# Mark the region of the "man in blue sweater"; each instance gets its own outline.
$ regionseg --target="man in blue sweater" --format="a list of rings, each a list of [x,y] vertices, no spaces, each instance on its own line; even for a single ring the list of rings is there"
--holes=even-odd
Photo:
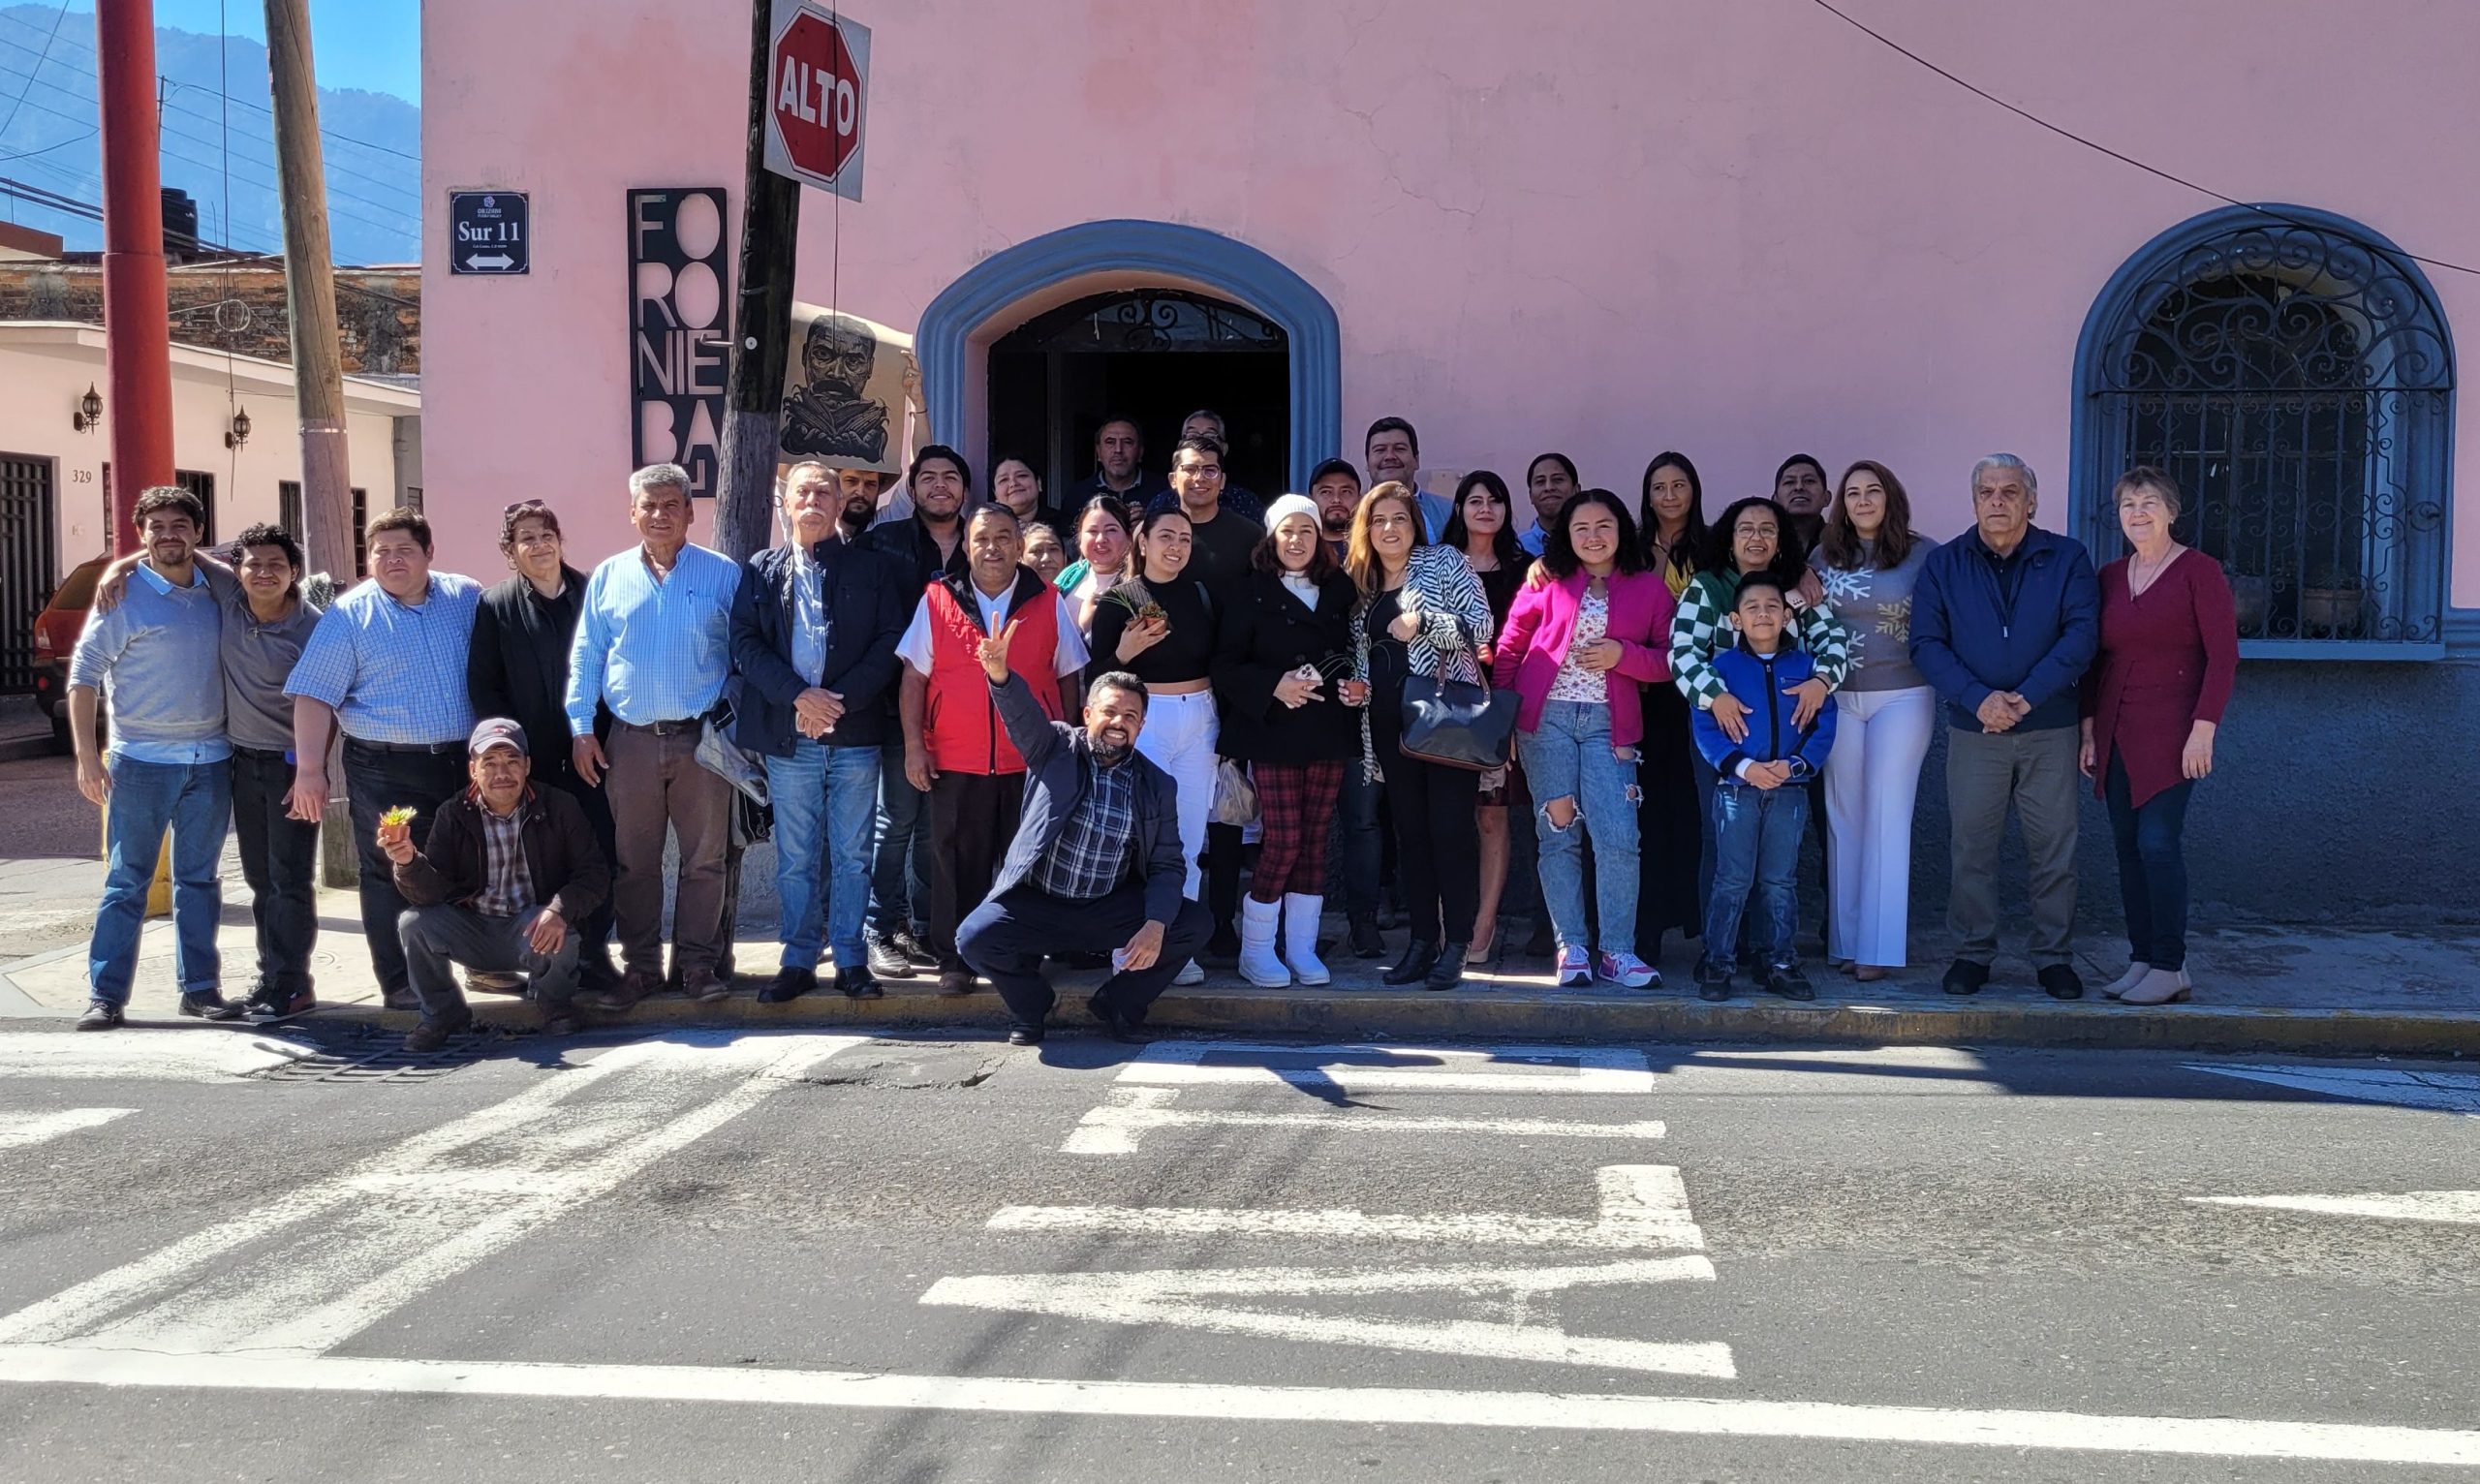
[[[184,1015],[226,1021],[243,1012],[220,994],[220,959],[215,938],[221,909],[218,866],[231,811],[219,603],[193,553],[205,526],[204,507],[194,495],[171,485],[143,490],[135,516],[143,556],[120,603],[91,611],[73,654],[68,694],[78,789],[106,812],[108,870],[90,946],[90,1005],[76,1026],[82,1032],[119,1028],[132,990],[147,893],[167,830],[170,830],[175,965]],[[95,745],[98,692],[108,703],[111,736],[108,752],[99,757]]]
[[[2029,949],[2042,989],[2057,1000],[2078,999],[2084,988],[2070,959],[2076,899],[2078,681],[2095,654],[2099,634],[2099,589],[2090,556],[2080,541],[2031,526],[2037,508],[2037,479],[2020,457],[2000,452],[1981,459],[1971,474],[1975,529],[1930,553],[1916,582],[1910,634],[1912,660],[1947,703],[1952,875],[1948,923],[1959,943],[1942,984],[1948,994],[1971,995],[1987,984],[1998,946],[1997,863],[2010,804],[2021,818],[2029,863],[2032,931]]]

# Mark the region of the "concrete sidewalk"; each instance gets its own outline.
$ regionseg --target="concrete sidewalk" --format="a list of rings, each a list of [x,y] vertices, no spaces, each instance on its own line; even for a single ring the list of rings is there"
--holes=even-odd
[[[2189,1005],[2130,1008],[2095,997],[2062,1005],[2040,994],[2021,959],[2001,957],[1998,982],[1969,1000],[1945,996],[1937,985],[1945,958],[1936,934],[1918,935],[1915,967],[1870,986],[1812,964],[1819,1000],[1799,1005],[1741,989],[1730,1003],[1703,1004],[1688,984],[1694,944],[1668,942],[1661,966],[1669,985],[1656,992],[1555,990],[1544,963],[1517,960],[1448,994],[1380,987],[1381,963],[1330,955],[1336,982],[1322,989],[1256,990],[1226,972],[1162,999],[1153,1018],[1162,1029],[1233,1034],[1443,1039],[1457,1037],[2012,1045],[2422,1055],[2480,1054],[2480,931],[2355,932],[2248,926],[2201,934],[2190,950],[2197,999]],[[1004,1010],[988,989],[965,999],[938,998],[928,977],[887,983],[885,1000],[853,1004],[827,990],[786,1006],[760,1005],[752,998],[777,966],[776,946],[760,926],[740,935],[738,994],[716,1007],[660,996],[621,1018],[630,1025],[737,1021],[786,1024],[1005,1026]],[[314,967],[323,1017],[409,1029],[413,1017],[381,1010],[352,892],[321,892],[322,938]],[[83,936],[0,970],[0,1016],[74,1017],[87,1000]],[[133,1018],[174,1019],[170,925],[160,918],[146,927]],[[221,943],[228,993],[248,984],[254,960],[245,889],[228,879]],[[480,994],[475,1009],[484,1021],[530,1025],[534,1009],[518,1000]],[[1059,974],[1063,1028],[1082,1025],[1081,999],[1100,974]],[[2095,989],[2120,971],[2116,943],[2092,941],[2082,970]],[[102,867],[94,862],[47,861],[49,878],[63,885],[85,872],[99,885]],[[772,924],[752,900],[743,923]]]

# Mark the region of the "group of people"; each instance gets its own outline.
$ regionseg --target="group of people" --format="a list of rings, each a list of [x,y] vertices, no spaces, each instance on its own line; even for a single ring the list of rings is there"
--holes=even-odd
[[[369,523],[369,578],[321,608],[288,532],[252,526],[229,567],[196,550],[204,511],[175,487],[139,500],[140,551],[108,575],[71,668],[79,788],[108,810],[110,870],[92,952],[91,1030],[121,1022],[148,880],[169,828],[183,1013],[277,1018],[312,1007],[310,868],[339,753],[371,956],[389,1005],[422,1012],[410,1044],[436,1048],[471,1020],[455,972],[529,985],[555,1033],[671,987],[703,1002],[730,995],[733,903],[759,773],[774,839],[781,963],[760,1001],[790,1001],[820,986],[872,999],[884,979],[933,975],[942,995],[996,989],[1021,1044],[1039,1040],[1054,1000],[1043,960],[1109,971],[1086,1007],[1113,1035],[1132,1036],[1163,990],[1225,962],[1258,987],[1329,982],[1321,952],[1383,959],[1390,914],[1405,933],[1384,983],[1445,990],[1510,952],[1502,917],[1529,912],[1559,984],[1653,988],[1662,934],[1699,937],[1698,994],[1722,1001],[1740,979],[1791,1000],[1814,998],[1796,944],[1801,841],[1814,829],[1826,863],[1825,959],[1865,982],[1906,965],[1914,792],[1942,712],[1952,829],[1949,993],[1980,991],[1998,950],[1997,856],[2010,808],[2023,821],[2040,987],[2071,1000],[2078,778],[2105,799],[2118,845],[2131,965],[2107,993],[2137,1004],[2186,998],[2182,821],[2233,686],[2236,622],[2219,565],[2176,542],[2181,492],[2158,469],[2129,470],[2114,492],[2131,553],[2097,572],[2081,542],[2039,528],[2033,471],[2003,453],[1971,470],[1972,527],[1942,545],[1919,534],[1893,471],[1863,459],[1836,482],[1807,454],[1709,520],[1695,465],[1676,451],[1653,458],[1633,501],[1583,483],[1567,456],[1546,452],[1525,471],[1526,530],[1505,479],[1479,469],[1445,495],[1420,490],[1418,434],[1400,417],[1371,426],[1360,465],[1329,458],[1301,491],[1265,502],[1226,481],[1222,418],[1191,416],[1157,488],[1134,422],[1107,418],[1072,509],[1052,504],[1030,458],[994,459],[986,497],[954,449],[921,448],[891,501],[875,473],[801,462],[780,479],[777,546],[739,562],[694,543],[688,475],[666,464],[632,476],[628,510],[640,543],[583,572],[566,561],[558,513],[540,500],[506,507],[500,545],[515,574],[492,588],[432,568],[429,525],[408,509]],[[215,872],[231,818],[258,922],[258,978],[245,1002],[223,999],[214,948]],[[1439,696],[1513,693],[1513,735],[1504,761],[1442,754],[1424,733]],[[93,750],[98,690],[110,700],[110,752]],[[666,842],[676,856],[666,964]],[[1331,874],[1344,932],[1322,937]]]

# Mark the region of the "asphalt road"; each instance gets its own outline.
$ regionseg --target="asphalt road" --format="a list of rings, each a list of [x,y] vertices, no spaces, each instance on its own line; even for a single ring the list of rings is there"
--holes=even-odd
[[[2393,1063],[2288,1064],[2244,1077],[2231,1059],[2028,1052],[1480,1048],[1302,1051],[1165,1040],[1145,1053],[1067,1036],[1028,1051],[976,1041],[680,1036],[563,1046],[512,1039],[424,1076],[310,1081],[267,1072],[291,1053],[268,1035],[193,1028],[87,1037],[44,1029],[0,1035],[0,1471],[26,1479],[1012,1480],[2404,1480],[2480,1477],[2480,1360],[2468,1339],[2480,1277],[2480,1074]],[[2205,1203],[2306,1195],[2375,1198],[2335,1210]]]

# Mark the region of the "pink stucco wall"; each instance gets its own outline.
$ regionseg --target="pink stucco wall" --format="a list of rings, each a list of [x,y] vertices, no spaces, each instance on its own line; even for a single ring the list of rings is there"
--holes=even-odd
[[[1649,453],[1675,445],[1701,462],[1711,502],[1760,488],[1785,451],[1884,459],[1906,477],[1930,531],[1957,530],[1971,458],[1995,447],[2022,452],[2063,505],[2073,345],[2092,297],[2127,255],[2157,232],[2216,203],[2017,120],[1881,47],[1805,0],[1584,0],[1528,9],[1491,0],[910,0],[852,9],[875,33],[867,201],[810,197],[803,223],[801,294],[905,327],[966,266],[1009,244],[1077,221],[1131,215],[1188,223],[1234,235],[1282,260],[1325,293],[1341,317],[1346,438],[1384,412],[1414,418],[1431,467],[1508,472],[1544,448],[1573,453],[1589,481],[1631,490]],[[628,447],[623,193],[628,187],[727,184],[739,199],[748,6],[739,0],[582,8],[560,0],[432,0],[424,7],[425,197],[475,185],[533,191],[537,260],[528,280],[455,279],[426,251],[425,448],[431,508],[477,514],[442,522],[450,563],[489,572],[498,507],[521,492],[561,502],[581,557],[619,547]],[[2106,0],[1994,5],[1979,0],[1849,0],[1854,14],[1957,72],[2062,125],[2241,199],[2290,201],[2352,216],[2418,253],[2480,263],[2480,201],[2460,165],[2480,134],[2480,96],[2467,83],[2480,12],[2464,0],[2341,8],[2320,0]],[[2462,398],[2454,603],[2480,606],[2480,397]],[[2451,325],[2480,334],[2480,281],[2432,269]]]

